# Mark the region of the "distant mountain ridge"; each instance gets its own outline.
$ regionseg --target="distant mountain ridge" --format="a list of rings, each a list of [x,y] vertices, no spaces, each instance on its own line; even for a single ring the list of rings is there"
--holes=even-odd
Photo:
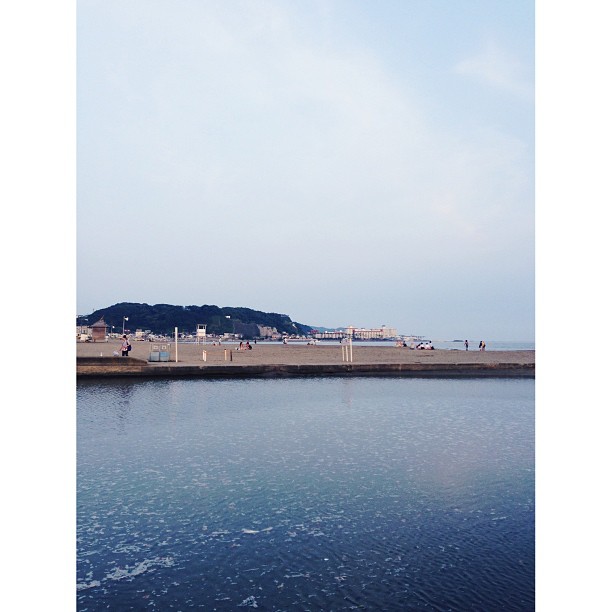
[[[214,305],[194,305],[186,306],[159,304],[154,305],[124,302],[94,311],[90,314],[77,317],[77,325],[91,325],[103,318],[110,330],[121,331],[126,317],[125,326],[132,333],[137,329],[148,330],[156,334],[173,334],[176,327],[180,333],[194,334],[198,324],[206,324],[208,334],[220,335],[226,333],[242,334],[246,338],[253,338],[260,335],[259,326],[274,328],[280,333],[302,335],[308,335],[314,326],[295,322],[286,314],[264,312],[242,307],[221,307]]]

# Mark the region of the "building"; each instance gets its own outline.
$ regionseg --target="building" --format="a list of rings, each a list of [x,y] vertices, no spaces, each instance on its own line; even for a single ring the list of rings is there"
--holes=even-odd
[[[101,319],[92,325],[92,334],[91,332],[92,340],[95,342],[99,341],[106,342],[107,338],[106,337],[107,324],[104,321],[102,317]]]
[[[379,328],[368,329],[362,328],[357,328],[350,326],[342,330],[326,331],[313,332],[311,337],[318,339],[336,340],[346,338],[351,338],[355,340],[390,340],[394,339],[398,336],[397,329],[383,325]]]
[[[388,327],[383,325],[379,328],[366,329],[364,328],[357,328],[350,326],[346,328],[346,334],[347,336],[357,340],[386,340],[395,339],[397,336],[397,329]]]
[[[277,339],[281,337],[276,328],[268,326],[258,325],[259,337],[264,338]]]
[[[311,334],[312,337],[316,339],[327,340],[340,340],[346,336],[345,332],[338,330],[333,331],[313,331]]]

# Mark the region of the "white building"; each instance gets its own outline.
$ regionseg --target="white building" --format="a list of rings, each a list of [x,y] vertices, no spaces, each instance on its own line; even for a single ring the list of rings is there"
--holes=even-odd
[[[364,328],[357,328],[350,326],[346,328],[346,335],[354,339],[363,340],[380,340],[393,339],[397,337],[397,329],[383,325],[379,328],[366,329]]]
[[[397,329],[383,325],[379,328],[368,329],[364,328],[357,328],[353,326],[349,326],[343,330],[327,331],[322,331],[312,334],[312,337],[319,339],[333,339],[352,338],[355,340],[383,340],[394,339],[398,336]]]

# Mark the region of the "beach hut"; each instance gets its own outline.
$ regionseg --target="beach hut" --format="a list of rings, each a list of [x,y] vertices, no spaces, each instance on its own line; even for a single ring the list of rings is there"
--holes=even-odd
[[[92,338],[94,342],[99,341],[106,341],[106,333],[107,325],[102,318],[92,325]]]

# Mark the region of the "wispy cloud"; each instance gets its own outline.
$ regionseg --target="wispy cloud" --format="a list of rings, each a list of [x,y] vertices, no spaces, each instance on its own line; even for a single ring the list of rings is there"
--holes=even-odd
[[[474,79],[483,84],[511,94],[527,101],[532,101],[534,96],[534,89],[532,76],[533,72],[531,68],[493,42],[489,41],[481,52],[471,57],[466,58],[456,64],[455,73]]]

